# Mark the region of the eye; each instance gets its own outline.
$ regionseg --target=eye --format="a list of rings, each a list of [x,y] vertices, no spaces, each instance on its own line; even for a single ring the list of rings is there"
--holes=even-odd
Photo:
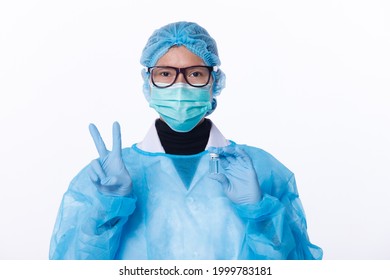
[[[189,77],[196,78],[201,78],[207,76],[208,76],[208,72],[207,68],[198,67],[194,67],[189,69],[188,70],[187,76]]]
[[[157,76],[168,77],[172,76],[173,75],[173,71],[168,70],[158,69],[155,73]]]
[[[153,77],[156,79],[166,79],[171,78],[176,76],[176,71],[174,69],[164,68],[157,68],[153,69]]]
[[[193,72],[189,74],[191,75],[189,76],[196,77],[194,78],[199,77],[200,77],[204,74],[200,72]]]

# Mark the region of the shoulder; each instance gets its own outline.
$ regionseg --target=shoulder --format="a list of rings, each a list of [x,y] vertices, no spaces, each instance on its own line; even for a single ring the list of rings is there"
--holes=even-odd
[[[292,175],[292,172],[282,163],[270,153],[260,148],[255,147],[247,145],[237,144],[237,145],[245,151],[249,155],[252,160],[254,165],[258,165],[262,166],[263,169],[268,170],[272,170],[278,173],[284,174],[284,175],[288,177]]]
[[[133,144],[131,147],[123,148],[122,151],[122,158],[125,165],[130,174],[135,181],[136,176],[137,177],[142,176],[143,173],[145,168],[145,155],[149,153],[142,150],[137,147],[137,144]]]
[[[123,148],[122,151],[122,158],[127,168],[134,168],[138,165],[139,161],[140,151],[136,146],[136,144],[135,144],[130,147]]]

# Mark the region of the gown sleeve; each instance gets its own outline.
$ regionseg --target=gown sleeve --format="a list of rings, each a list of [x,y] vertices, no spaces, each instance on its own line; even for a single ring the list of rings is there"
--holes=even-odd
[[[236,211],[246,222],[246,232],[242,250],[242,258],[249,259],[270,259],[281,260],[285,259],[306,260],[315,260],[322,259],[323,252],[321,248],[311,243],[308,236],[306,219],[303,207],[300,199],[298,193],[294,175],[281,164],[274,160],[272,164],[268,163],[267,167],[277,164],[277,168],[270,171],[261,171],[265,165],[259,165],[257,170],[260,184],[262,191],[262,199],[257,204],[249,205],[235,205]]]
[[[104,195],[99,192],[90,180],[85,168],[73,179],[67,191],[64,195],[59,209],[50,244],[49,259],[114,259],[120,240],[122,229],[128,218],[135,210],[136,197],[121,197]]]

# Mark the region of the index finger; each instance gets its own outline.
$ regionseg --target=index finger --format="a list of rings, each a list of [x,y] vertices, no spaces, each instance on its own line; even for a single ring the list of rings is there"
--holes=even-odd
[[[89,126],[89,130],[94,142],[100,157],[101,158],[105,158],[108,153],[104,142],[97,128],[94,124],[91,123]]]

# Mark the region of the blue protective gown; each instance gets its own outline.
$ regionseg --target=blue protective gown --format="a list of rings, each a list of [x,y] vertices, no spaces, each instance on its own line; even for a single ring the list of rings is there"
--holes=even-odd
[[[209,178],[209,156],[207,151],[198,154],[177,156],[164,153],[153,125],[144,141],[129,148],[123,149],[123,160],[131,176],[133,184],[133,193],[131,197],[117,197],[100,194],[87,175],[86,167],[73,179],[61,203],[50,246],[50,259],[236,259],[322,259],[322,250],[309,241],[304,211],[299,198],[293,173],[267,152],[257,148],[239,144],[252,159],[261,188],[262,198],[259,203],[252,205],[236,205],[227,198],[218,182]],[[238,145],[225,139],[214,124],[211,130],[208,146]],[[188,170],[176,167],[188,161]]]

